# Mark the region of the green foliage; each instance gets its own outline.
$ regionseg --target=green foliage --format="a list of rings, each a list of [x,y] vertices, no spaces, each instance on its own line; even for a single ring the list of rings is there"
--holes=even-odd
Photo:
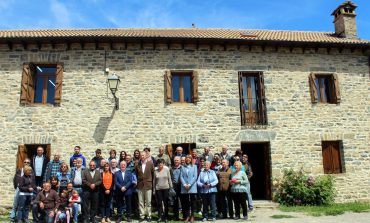
[[[330,175],[321,176],[316,178],[307,175],[302,171],[295,171],[291,169],[287,170],[284,170],[284,174],[282,179],[276,184],[275,200],[282,205],[290,206],[301,205],[328,205],[333,203],[335,195],[334,182],[334,178]]]
[[[275,215],[269,216],[274,219],[276,219],[289,218],[293,218],[295,217],[291,215],[287,215],[279,214],[280,215]]]

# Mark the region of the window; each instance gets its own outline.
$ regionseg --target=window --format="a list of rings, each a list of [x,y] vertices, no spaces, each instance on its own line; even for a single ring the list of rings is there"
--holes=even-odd
[[[50,64],[46,65],[29,63],[25,63],[23,66],[21,89],[21,93],[20,104],[32,104],[36,103],[41,104],[52,104],[59,105],[61,101],[61,93],[63,74],[63,68],[62,64]]]
[[[264,89],[264,83],[263,76],[262,72],[239,72],[239,88],[240,98],[241,120],[241,125],[267,125],[267,118],[266,103]]]
[[[166,92],[165,90],[166,96],[166,102],[169,103],[177,102],[182,103],[198,103],[198,75],[196,71],[166,71],[165,78]]]
[[[323,141],[322,144],[322,151],[323,161],[324,173],[326,174],[330,174],[334,173],[334,174],[343,172],[342,164],[341,160],[342,160],[340,148],[341,142],[339,141]]]
[[[311,73],[309,77],[310,86],[311,92],[311,97],[312,103],[318,103],[316,102],[325,103],[329,103],[333,104],[340,103],[341,98],[340,97],[339,84],[337,74],[317,74]]]

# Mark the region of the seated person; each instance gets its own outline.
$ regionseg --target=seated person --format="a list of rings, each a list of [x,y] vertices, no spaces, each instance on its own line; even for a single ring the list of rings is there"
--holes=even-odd
[[[59,207],[59,198],[58,194],[55,190],[51,189],[51,184],[47,182],[43,184],[43,190],[38,193],[33,203],[32,209],[33,211],[33,221],[36,222],[43,222],[52,223],[54,219],[55,212]]]
[[[56,223],[65,219],[67,223],[70,223],[70,211],[68,207],[68,202],[67,191],[65,190],[64,189],[60,195],[60,204],[57,212],[55,218],[54,223]]]
[[[78,216],[81,212],[81,199],[78,193],[78,191],[74,190],[73,189],[71,197],[69,199],[69,206],[73,215],[73,223],[77,223],[78,221]]]

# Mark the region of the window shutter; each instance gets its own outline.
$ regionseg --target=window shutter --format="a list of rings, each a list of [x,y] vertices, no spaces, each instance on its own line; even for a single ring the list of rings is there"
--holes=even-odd
[[[332,75],[333,79],[334,88],[335,93],[336,103],[340,103],[341,101],[340,90],[338,76],[337,74],[334,74]]]
[[[197,103],[199,100],[198,90],[198,86],[199,76],[197,71],[193,71],[192,78],[192,101],[193,103]]]
[[[165,82],[165,89],[166,99],[166,103],[171,103],[172,101],[172,82],[171,84],[172,78],[171,71],[167,70],[169,71],[166,71],[164,76]]]
[[[264,85],[264,79],[263,74],[264,73],[260,72],[258,74],[258,97],[259,101],[258,105],[260,109],[259,109],[258,113],[259,117],[258,124],[267,124],[267,114],[266,103]]]
[[[23,66],[22,76],[21,87],[21,92],[20,103],[23,104],[28,104],[33,102],[34,96],[34,90],[33,69],[34,71],[33,66],[31,63],[24,63]]]
[[[331,149],[332,161],[332,165],[333,173],[340,173],[342,172],[341,163],[341,158],[339,148],[339,144],[338,142],[334,142],[332,143],[331,144]]]
[[[173,149],[171,144],[169,144],[166,146],[167,152],[168,156],[169,154],[170,159],[172,159],[173,153]]]
[[[48,144],[46,146],[46,155],[50,160],[51,154],[51,146],[52,145]]]
[[[318,101],[317,87],[316,82],[316,77],[314,73],[311,73],[309,76],[310,91],[311,95],[311,102],[313,103],[317,103]]]
[[[322,147],[323,165],[325,175],[326,174],[332,173],[332,168],[331,151],[329,143],[325,142],[323,142]]]
[[[241,122],[241,125],[245,125],[246,124],[245,115],[244,99],[243,96],[243,85],[242,76],[242,72],[238,72],[239,86],[240,103]]]
[[[27,153],[26,146],[24,145],[19,145],[18,147],[17,162],[17,168],[22,168],[23,166],[23,162],[27,157]]]
[[[60,105],[61,101],[62,88],[63,74],[63,64],[59,63],[58,62],[56,71],[55,88],[55,95],[54,102],[56,105]]]

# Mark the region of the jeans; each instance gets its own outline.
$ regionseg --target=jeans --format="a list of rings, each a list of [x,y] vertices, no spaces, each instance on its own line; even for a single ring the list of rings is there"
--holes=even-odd
[[[15,193],[13,201],[13,206],[11,211],[10,214],[9,218],[14,219],[15,219],[17,212],[19,195],[19,188],[17,187],[15,191]]]
[[[40,209],[38,205],[39,204],[33,204],[32,206],[33,222],[45,222],[50,223],[54,222],[54,217],[52,216],[51,218],[49,215],[50,212],[54,210],[44,209]]]
[[[253,202],[251,193],[250,188],[250,184],[248,184],[247,187],[247,193],[248,207],[249,209],[253,209]]]
[[[77,222],[78,221],[79,207],[80,204],[79,203],[75,203],[72,205],[72,209],[73,221]]]
[[[33,195],[19,195],[18,208],[17,213],[17,217],[18,221],[28,219],[29,211],[29,207],[31,202],[32,196]]]
[[[201,193],[202,200],[203,212],[203,218],[208,218],[208,211],[209,205],[211,208],[211,212],[212,218],[216,218],[216,193]]]

